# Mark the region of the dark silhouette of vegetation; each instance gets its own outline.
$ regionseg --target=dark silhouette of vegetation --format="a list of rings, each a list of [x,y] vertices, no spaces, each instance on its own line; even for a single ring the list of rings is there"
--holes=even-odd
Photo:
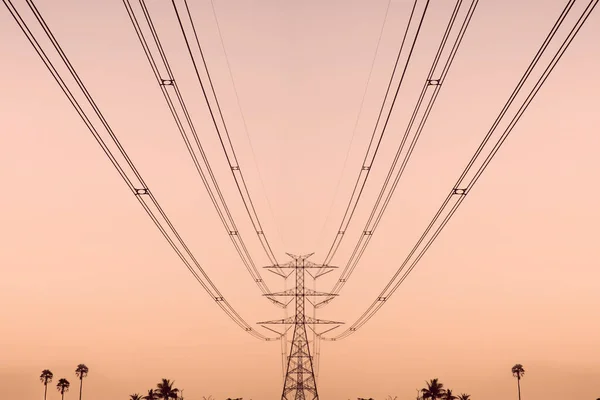
[[[82,398],[82,386],[83,378],[87,377],[89,371],[88,367],[84,364],[79,364],[76,369],[75,372],[80,381],[80,383],[79,400],[83,399]]]
[[[457,396],[453,395],[452,391],[451,389],[447,389],[445,393],[442,396],[442,400],[456,400],[457,398]]]
[[[523,376],[525,372],[523,365],[519,364],[515,364],[511,369],[513,376],[517,378],[518,386],[518,396],[519,400],[521,400],[520,381]]]
[[[135,393],[137,394],[131,394],[130,396],[130,400],[143,400],[143,397],[139,394]]]
[[[442,399],[442,397],[446,391],[443,384],[439,382],[438,378],[435,378],[426,383],[427,387],[422,389],[421,390],[423,400],[429,400],[427,399],[433,400]]]
[[[43,370],[40,376],[40,381],[43,383],[44,387],[44,400],[46,400],[47,394],[47,384],[51,382],[53,378],[53,374],[50,370],[46,369],[44,370]]]
[[[464,393],[459,396],[454,395],[452,389],[445,389],[443,384],[439,380],[437,377],[426,382],[426,387],[420,390],[420,392],[417,388],[417,395],[416,400],[470,400],[471,396],[468,394],[464,394]]]
[[[143,400],[157,400],[158,398],[158,397],[154,389],[149,389],[147,395],[143,397]]]
[[[157,398],[163,400],[177,400],[178,398],[179,389],[173,387],[174,381],[172,382],[168,379],[163,378],[161,382],[157,386],[155,393],[157,394]]]
[[[57,384],[57,389],[60,393],[61,395],[61,399],[64,400],[64,393],[68,391],[70,386],[70,382],[66,379],[64,378],[60,378]]]

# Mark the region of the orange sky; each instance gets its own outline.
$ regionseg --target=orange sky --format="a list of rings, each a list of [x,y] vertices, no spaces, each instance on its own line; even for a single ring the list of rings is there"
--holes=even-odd
[[[323,343],[319,387],[322,399],[412,397],[427,379],[437,377],[456,392],[470,392],[474,399],[503,400],[516,397],[516,383],[509,370],[518,361],[527,371],[522,386],[524,400],[595,399],[600,396],[600,306],[597,231],[600,221],[599,161],[600,13],[596,10],[523,118],[452,221],[403,286],[369,324],[345,341]],[[0,8],[0,75],[3,81],[0,99],[0,272],[0,390],[7,399],[40,399],[43,392],[38,376],[45,367],[75,383],[74,367],[83,362],[91,369],[83,394],[87,400],[120,399],[154,386],[162,376],[175,380],[187,399],[200,400],[203,396],[275,399],[282,389],[279,344],[258,342],[234,325],[202,290],[159,235],[62,94],[4,7]],[[316,252],[313,261],[321,261],[336,231],[371,132],[407,19],[409,1],[392,1],[356,136],[350,140],[388,1],[214,2],[257,161],[246,138],[209,1],[191,2],[204,49],[244,175],[276,254]],[[405,175],[359,267],[338,298],[318,316],[352,323],[384,286],[452,186],[564,6],[565,0],[498,1],[482,0]],[[38,6],[119,138],[211,278],[247,322],[281,318],[281,312],[264,300],[240,262],[211,205],[160,94],[120,1],[38,0]],[[195,80],[169,2],[148,2],[227,201],[258,265],[268,262],[253,234]],[[361,205],[335,262],[343,265],[358,237],[386,173],[454,2],[434,2]],[[282,290],[281,282],[267,274],[269,285]],[[579,0],[572,13],[579,13],[585,1]],[[26,8],[24,0],[13,0],[22,11]],[[347,169],[341,169],[350,145]],[[336,279],[324,278],[324,290]],[[48,399],[59,399],[53,387]],[[76,384],[67,398],[76,398]]]

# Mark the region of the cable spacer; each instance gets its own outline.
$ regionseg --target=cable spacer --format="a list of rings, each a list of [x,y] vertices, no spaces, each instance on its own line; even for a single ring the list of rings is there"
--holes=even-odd
[[[433,86],[437,86],[441,85],[441,79],[428,79],[427,82],[428,85]]]
[[[453,194],[460,195],[466,195],[467,193],[467,189],[455,188],[453,190]]]
[[[215,299],[214,297],[215,301],[219,302],[223,302],[224,301],[224,297],[215,297]]]
[[[139,196],[140,195],[149,195],[150,193],[148,188],[143,188],[139,189],[135,189],[135,195]]]
[[[175,81],[173,80],[175,79],[161,79],[160,85],[163,86],[173,86]]]

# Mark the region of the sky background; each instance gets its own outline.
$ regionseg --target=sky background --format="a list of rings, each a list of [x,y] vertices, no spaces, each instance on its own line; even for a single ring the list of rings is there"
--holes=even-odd
[[[509,370],[516,363],[524,364],[523,399],[595,399],[600,397],[600,249],[597,242],[600,219],[599,161],[600,11],[596,10],[473,191],[413,273],[370,323],[344,341],[322,343],[318,391],[324,399],[397,396],[411,399],[427,379],[437,377],[453,391],[470,393],[474,399],[503,400],[516,397],[516,383]],[[76,398],[75,366],[85,362],[91,371],[84,384],[85,400],[122,399],[153,387],[162,377],[173,379],[189,400],[200,400],[204,396],[273,399],[280,396],[282,375],[279,344],[259,342],[235,326],[203,291],[156,230],[88,132],[4,7],[0,9],[1,84],[0,112],[0,391],[10,399],[41,399],[44,390],[37,377],[45,367],[74,384],[67,398]],[[280,261],[289,253],[316,253],[312,260],[320,263],[334,237],[374,125],[408,17],[410,1],[392,1],[357,129],[353,132],[388,1],[213,1],[247,126],[246,134],[209,0],[189,2],[240,163],[265,230]],[[340,295],[318,317],[353,322],[380,292],[441,203],[477,147],[564,6],[565,0],[482,0],[401,183],[360,264]],[[120,1],[41,0],[36,3],[86,85],[150,187],[219,289],[249,323],[283,316],[262,297],[239,260],[194,169]],[[193,73],[170,2],[148,0],[148,5],[229,206],[259,267],[268,263],[249,223]],[[357,240],[388,169],[454,3],[433,1],[362,201],[334,264],[343,265]],[[28,22],[36,26],[23,0],[14,0]],[[264,274],[272,288],[284,289],[277,277]],[[330,275],[318,288],[327,290],[336,279]],[[578,0],[567,25],[585,5]],[[60,398],[51,387],[48,399]]]

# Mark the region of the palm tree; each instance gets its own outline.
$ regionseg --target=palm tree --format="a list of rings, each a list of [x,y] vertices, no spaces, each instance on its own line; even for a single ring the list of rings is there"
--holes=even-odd
[[[64,393],[68,391],[70,386],[70,384],[68,380],[64,378],[60,378],[57,384],[57,390],[60,392],[62,400],[64,400]]]
[[[511,369],[513,376],[517,378],[518,384],[518,396],[519,400],[521,400],[520,385],[520,381],[525,372],[523,365],[519,364],[515,364]]]
[[[174,381],[172,382],[168,379],[163,378],[161,382],[157,384],[157,389],[155,390],[158,399],[167,400],[177,400],[178,395],[179,391],[178,389],[173,387]]]
[[[421,395],[421,391],[418,389],[416,389],[417,393],[416,400],[423,400],[423,397]]]
[[[470,395],[468,394],[464,394],[464,393],[458,396],[458,400],[470,400]]]
[[[51,382],[53,378],[53,374],[50,370],[46,369],[44,370],[43,370],[40,376],[40,381],[43,383],[44,387],[44,400],[46,400],[47,390],[47,384]]]
[[[131,394],[130,396],[130,400],[143,400],[142,396],[141,395],[136,393],[137,394]]]
[[[441,399],[445,392],[446,392],[441,382],[439,382],[438,378],[435,378],[426,383],[428,387],[421,389],[422,396],[423,400],[429,399],[434,400]]]
[[[157,400],[158,398],[157,394],[155,393],[154,389],[149,389],[147,395],[143,397],[143,400]]]
[[[451,389],[447,389],[443,396],[442,395],[442,400],[456,400],[457,398],[457,396],[454,396]]]
[[[87,366],[84,364],[79,364],[76,369],[76,372],[75,370],[77,376],[80,380],[80,389],[79,400],[83,399],[82,398],[82,383],[83,379],[87,376],[89,370]]]

